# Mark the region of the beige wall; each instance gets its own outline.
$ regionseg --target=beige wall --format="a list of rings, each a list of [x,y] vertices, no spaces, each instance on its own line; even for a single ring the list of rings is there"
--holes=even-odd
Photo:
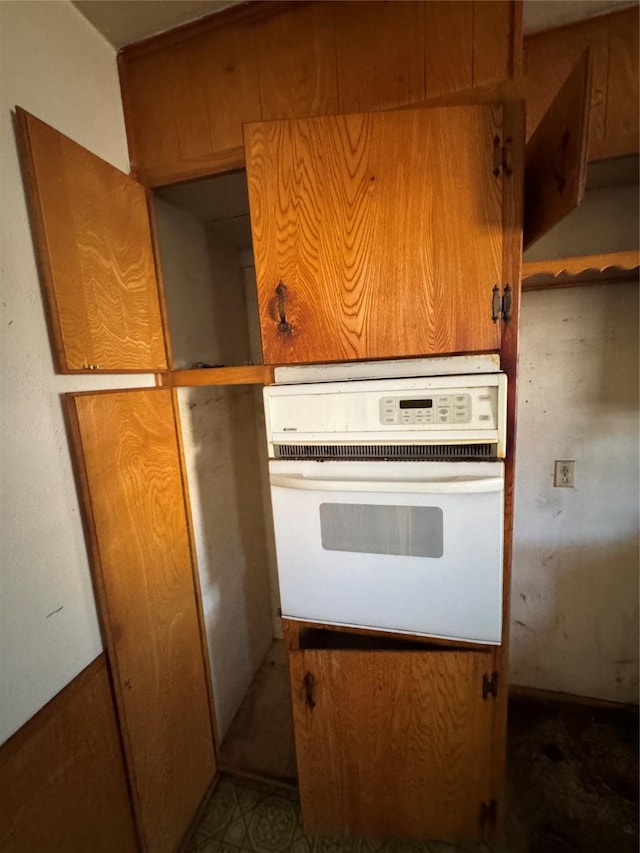
[[[516,684],[623,702],[638,702],[638,503],[639,499],[638,416],[638,282],[628,284],[592,286],[526,293],[522,307],[511,635],[510,680]],[[575,459],[575,489],[553,488],[553,469],[555,460]]]
[[[1,314],[0,363],[1,398],[0,507],[0,741],[5,740],[100,653],[102,646],[97,620],[85,545],[60,402],[62,391],[120,386],[123,378],[63,377],[54,374],[14,135],[12,111],[17,103],[118,167],[128,171],[128,158],[114,51],[67,0],[44,2],[0,2],[0,223],[1,239],[0,296]],[[127,385],[152,384],[148,378],[127,376]]]

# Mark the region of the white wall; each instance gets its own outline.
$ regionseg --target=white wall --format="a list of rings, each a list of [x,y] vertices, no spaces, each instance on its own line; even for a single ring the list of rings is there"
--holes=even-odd
[[[223,738],[272,641],[271,602],[263,485],[266,468],[264,432],[256,433],[262,395],[252,386],[184,388],[179,390],[180,414],[217,719],[219,734]],[[188,367],[199,361],[211,364],[241,364],[250,360],[250,343],[246,317],[245,285],[239,252],[206,229],[192,214],[161,199],[156,199],[157,222],[175,366]]]
[[[216,338],[213,274],[208,238],[204,226],[193,216],[184,210],[156,196],[154,204],[159,251],[165,287],[165,294],[172,345],[173,367],[180,369],[192,368],[198,363],[218,363],[220,359]]]
[[[511,631],[510,679],[515,684],[622,702],[638,702],[638,505],[639,501],[638,408],[638,282],[626,284],[593,286],[525,293],[522,307]],[[553,467],[556,460],[575,459],[575,489],[553,488]]]
[[[70,2],[0,2],[0,304],[1,308],[0,373],[1,391],[0,518],[0,742],[5,740],[96,657],[102,649],[83,534],[59,397],[63,391],[122,386],[122,377],[61,377],[54,374],[43,307],[17,154],[11,112],[17,103],[121,169],[128,171],[128,159],[114,50],[94,31]],[[127,376],[127,385],[152,384],[148,378]]]
[[[256,393],[252,385],[179,389],[180,412],[199,571],[219,734],[224,737],[273,639],[264,514],[262,505],[260,457],[256,431]]]

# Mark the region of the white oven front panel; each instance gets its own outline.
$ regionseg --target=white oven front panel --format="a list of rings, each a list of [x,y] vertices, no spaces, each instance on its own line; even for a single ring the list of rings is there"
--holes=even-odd
[[[326,462],[273,460],[269,462],[282,612],[283,617],[321,623],[370,628],[489,644],[500,644],[502,627],[502,592],[504,467],[502,462]]]

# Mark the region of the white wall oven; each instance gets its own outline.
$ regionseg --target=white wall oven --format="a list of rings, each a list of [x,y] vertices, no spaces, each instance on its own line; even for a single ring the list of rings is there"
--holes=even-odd
[[[367,628],[485,644],[500,644],[502,629],[503,521],[506,400],[506,377],[499,370],[495,356],[475,358],[419,360],[354,366],[364,378],[349,378],[349,366],[283,368],[275,373],[277,384],[264,388],[270,476],[282,617],[317,623]],[[386,374],[401,367],[408,375],[392,378]]]

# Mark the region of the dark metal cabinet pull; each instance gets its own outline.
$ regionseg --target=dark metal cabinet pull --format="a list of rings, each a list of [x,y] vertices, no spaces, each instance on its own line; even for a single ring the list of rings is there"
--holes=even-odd
[[[289,334],[291,331],[291,324],[286,319],[286,304],[287,286],[280,280],[275,290],[278,298],[278,306],[279,320],[278,331],[282,334]]]
[[[495,324],[501,317],[507,322],[511,319],[512,307],[512,288],[508,283],[504,288],[501,296],[499,287],[496,283],[492,290],[492,319]]]
[[[492,291],[492,319],[494,323],[497,322],[501,315],[502,305],[502,299],[499,288],[497,284],[495,284]]]
[[[512,305],[512,291],[511,287],[508,283],[504,289],[502,300],[502,306],[503,318],[506,323],[511,319]]]
[[[303,681],[305,693],[305,704],[311,711],[315,706],[314,693],[315,679],[312,673],[308,671],[305,675]]]

